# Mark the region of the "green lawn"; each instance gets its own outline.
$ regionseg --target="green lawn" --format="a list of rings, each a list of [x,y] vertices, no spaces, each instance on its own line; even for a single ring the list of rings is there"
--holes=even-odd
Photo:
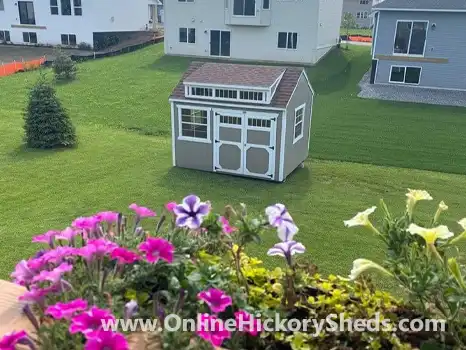
[[[170,115],[167,98],[188,63],[187,59],[162,57],[163,47],[159,45],[122,56],[80,64],[78,81],[57,87],[59,95],[69,111],[79,133],[79,147],[73,150],[51,151],[29,151],[21,147],[22,129],[21,111],[26,101],[27,89],[37,78],[37,71],[0,79],[0,277],[6,277],[19,259],[26,257],[36,249],[30,242],[32,235],[51,229],[65,228],[75,217],[106,209],[123,210],[134,201],[155,208],[170,200],[179,200],[188,193],[195,193],[205,199],[210,199],[218,210],[227,203],[247,202],[252,211],[260,212],[268,205],[281,202],[286,204],[300,227],[299,239],[307,246],[311,257],[323,271],[347,274],[354,259],[362,256],[377,259],[381,252],[376,238],[367,231],[344,229],[343,220],[377,202],[382,197],[401,211],[404,206],[404,195],[407,187],[428,189],[437,200],[445,199],[451,208],[447,217],[452,229],[458,230],[453,221],[466,215],[466,201],[460,190],[466,187],[466,175],[407,169],[413,168],[462,173],[466,169],[465,138],[466,123],[463,109],[361,100],[357,98],[357,82],[368,68],[370,61],[367,48],[351,47],[349,51],[336,51],[317,67],[310,69],[309,74],[317,93],[312,129],[311,156],[313,160],[282,184],[273,183],[172,168],[170,148]],[[261,257],[277,239],[272,233],[256,251]],[[421,207],[429,214],[435,210],[436,202]],[[268,264],[276,264],[276,259],[267,259]]]
[[[349,31],[349,35],[357,35],[368,36],[372,36],[372,29],[358,28],[354,28],[356,29],[350,29]],[[345,28],[341,28],[340,31],[340,35],[347,35],[347,31]]]

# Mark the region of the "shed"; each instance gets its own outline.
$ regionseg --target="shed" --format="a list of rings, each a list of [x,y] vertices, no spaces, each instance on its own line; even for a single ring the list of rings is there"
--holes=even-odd
[[[281,182],[299,166],[303,164],[309,153],[310,131],[314,93],[304,68],[206,62],[192,62],[169,98],[171,106],[172,144],[173,166],[236,175]]]

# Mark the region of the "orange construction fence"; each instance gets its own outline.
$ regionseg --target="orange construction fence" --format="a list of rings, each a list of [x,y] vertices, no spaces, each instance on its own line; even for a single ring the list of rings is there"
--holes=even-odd
[[[10,63],[0,65],[0,77],[14,74],[18,72],[30,70],[39,68],[42,64],[44,64],[46,60],[45,56],[44,56],[39,59],[32,60],[28,61],[22,61],[20,62],[14,61]]]
[[[349,40],[351,41],[362,42],[372,42],[372,38],[371,37],[355,36],[349,36]]]

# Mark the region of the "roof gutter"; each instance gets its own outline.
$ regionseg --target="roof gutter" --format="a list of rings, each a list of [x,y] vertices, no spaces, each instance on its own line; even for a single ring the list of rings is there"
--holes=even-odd
[[[396,11],[417,12],[438,12],[457,13],[466,13],[466,9],[424,9],[404,8],[383,8],[373,7],[372,11]]]

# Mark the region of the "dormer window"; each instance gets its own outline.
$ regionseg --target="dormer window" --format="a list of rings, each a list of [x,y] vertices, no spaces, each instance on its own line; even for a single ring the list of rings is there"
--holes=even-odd
[[[269,101],[273,95],[269,91],[269,89],[258,90],[238,89],[234,89],[226,87],[201,87],[193,85],[186,85],[186,97],[199,98],[215,100],[246,101],[244,102],[253,103],[267,104],[271,102]]]

